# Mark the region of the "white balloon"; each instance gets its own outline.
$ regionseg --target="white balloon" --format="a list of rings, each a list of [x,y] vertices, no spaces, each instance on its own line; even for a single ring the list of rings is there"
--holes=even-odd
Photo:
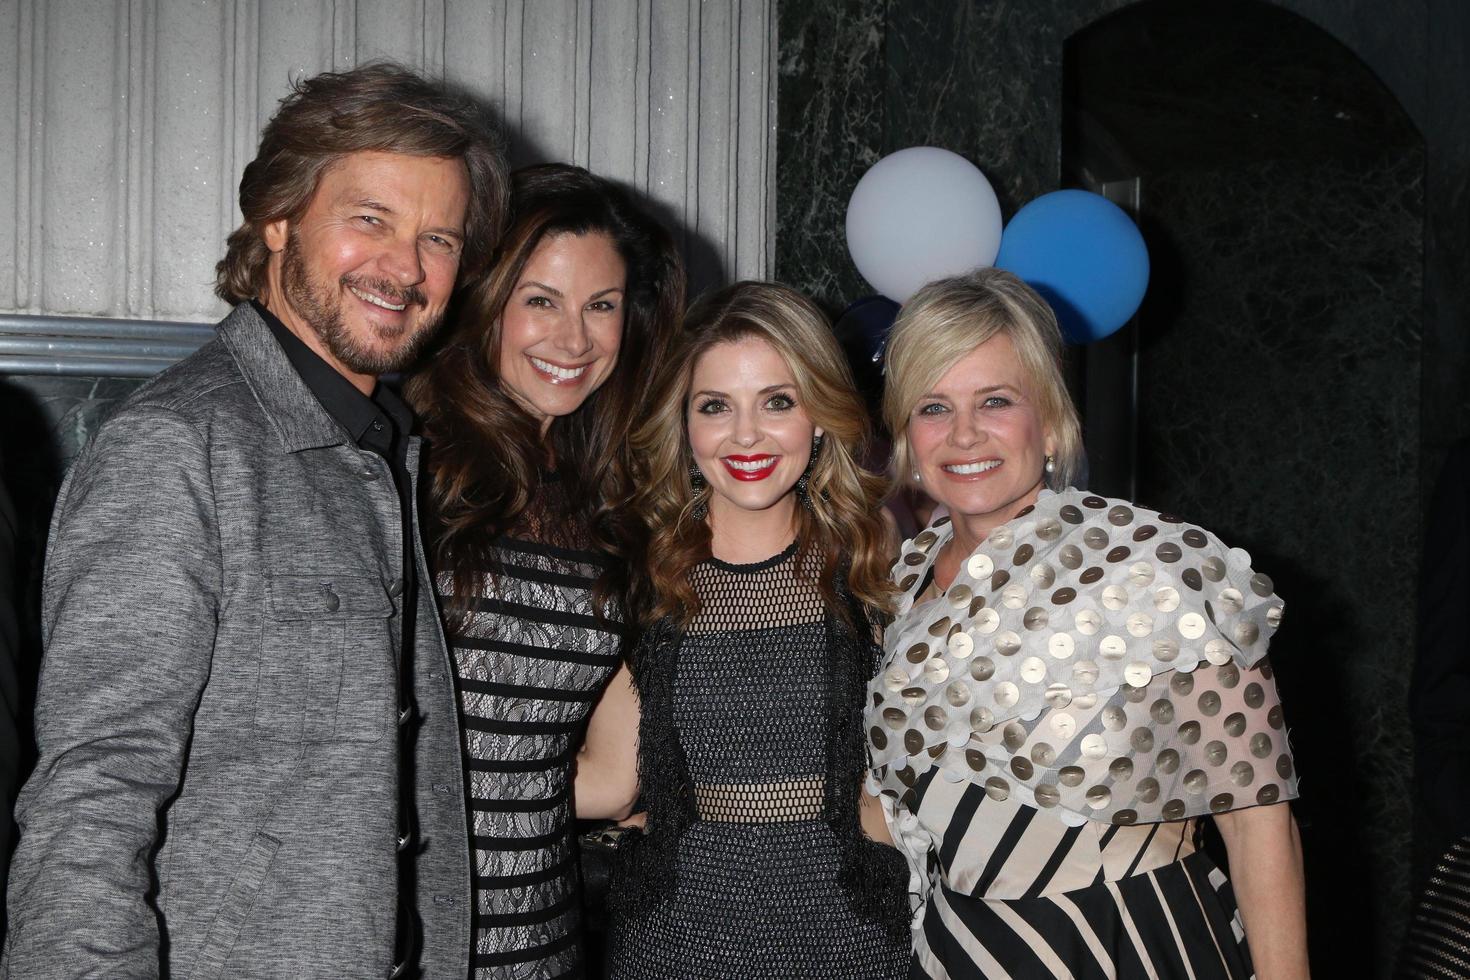
[[[937,147],[911,147],[886,156],[866,172],[853,191],[846,215],[846,241],[857,269],[875,290],[902,304],[927,282],[992,264],[999,251],[1003,217],[994,191],[979,169],[959,155]]]

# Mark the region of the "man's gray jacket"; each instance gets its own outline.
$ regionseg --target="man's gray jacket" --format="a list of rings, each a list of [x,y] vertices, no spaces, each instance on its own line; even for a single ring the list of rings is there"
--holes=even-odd
[[[311,393],[249,304],[235,308],[206,347],[138,390],[103,426],[67,478],[56,508],[44,582],[45,651],[36,715],[39,762],[16,807],[21,842],[12,866],[5,977],[352,978],[388,977],[394,956],[400,754],[397,669],[403,553],[400,505],[387,461],[355,445]],[[418,813],[416,904],[422,923],[423,971],[430,978],[467,976],[470,945],[470,874],[460,746],[450,663],[421,550],[416,549],[420,584],[411,693],[419,713],[411,795]],[[408,450],[409,471],[417,472],[417,439]]]

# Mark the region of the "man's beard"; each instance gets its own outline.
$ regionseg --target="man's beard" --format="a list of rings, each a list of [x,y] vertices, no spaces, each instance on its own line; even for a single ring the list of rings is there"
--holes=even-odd
[[[400,333],[398,346],[382,349],[367,346],[345,327],[341,294],[312,276],[294,228],[288,236],[282,264],[282,282],[285,298],[295,312],[317,335],[330,353],[344,366],[355,373],[374,377],[410,366],[442,321],[443,315],[421,322],[415,331],[408,325],[401,331],[374,330],[379,339],[389,339]],[[417,287],[402,289],[385,280],[343,276],[337,284],[345,291],[350,285],[383,296],[391,302],[423,307],[427,300]]]

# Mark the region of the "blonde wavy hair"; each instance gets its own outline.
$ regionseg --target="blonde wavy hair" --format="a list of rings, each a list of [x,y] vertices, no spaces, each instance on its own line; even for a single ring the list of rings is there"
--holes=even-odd
[[[858,465],[870,433],[867,417],[845,361],[823,313],[801,294],[778,283],[743,281],[705,295],[687,312],[684,331],[657,379],[646,420],[633,434],[630,441],[641,470],[633,505],[649,529],[640,613],[647,622],[666,617],[685,625],[700,608],[688,575],[695,565],[711,556],[711,532],[708,519],[709,486],[694,494],[690,474],[694,464],[686,425],[692,373],[698,358],[718,345],[750,338],[762,339],[781,355],[795,378],[796,398],[813,424],[825,433],[811,465],[807,494],[811,507],[797,505],[798,570],[821,567],[817,584],[830,610],[852,623],[855,617],[837,590],[845,572],[845,589],[866,608],[864,615],[889,612],[895,592],[887,574],[890,562],[879,512],[886,481]]]
[[[1055,444],[1054,471],[1044,475],[1049,489],[1059,490],[1071,485],[1081,472],[1083,453],[1080,422],[1062,374],[1063,338],[1051,307],[1030,287],[1012,273],[987,267],[959,276],[938,280],[923,287],[901,308],[886,345],[883,416],[893,440],[892,470],[895,484],[901,487],[915,467],[908,431],[909,417],[918,403],[956,362],[996,335],[1004,334],[1010,339],[1025,372],[1031,396],[1036,399],[1043,427],[1050,432]]]

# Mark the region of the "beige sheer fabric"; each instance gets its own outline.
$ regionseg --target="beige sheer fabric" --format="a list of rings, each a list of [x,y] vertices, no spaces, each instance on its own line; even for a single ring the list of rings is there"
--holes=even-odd
[[[696,811],[701,820],[742,823],[766,823],[795,822],[821,819],[824,812],[825,777],[816,777],[761,783],[695,784]]]
[[[1054,813],[1069,826],[1092,820],[1123,825],[1177,820],[1296,796],[1296,776],[1266,649],[1283,611],[1269,578],[1252,570],[1247,552],[1229,548],[1199,528],[1136,506],[1075,491],[1043,492],[1035,507],[993,533],[966,561],[945,595],[916,605],[914,599],[932,562],[953,532],[945,518],[906,543],[894,572],[905,593],[898,618],[885,634],[885,665],[869,688],[868,731],[877,781],[887,795],[899,798],[932,765],[946,781],[979,783],[993,800],[1013,799]]]

